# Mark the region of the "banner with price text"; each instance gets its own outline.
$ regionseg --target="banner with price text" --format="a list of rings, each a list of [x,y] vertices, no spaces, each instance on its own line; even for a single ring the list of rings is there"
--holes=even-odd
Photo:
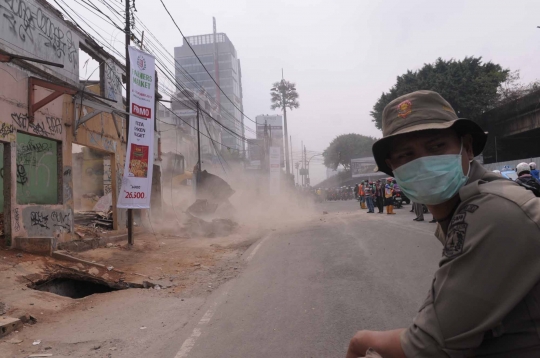
[[[130,113],[137,116],[130,115],[125,166],[117,207],[122,208],[139,209],[150,208],[150,203],[153,167],[155,96],[155,58],[149,54],[130,46],[129,50],[130,72],[129,76],[130,86]]]

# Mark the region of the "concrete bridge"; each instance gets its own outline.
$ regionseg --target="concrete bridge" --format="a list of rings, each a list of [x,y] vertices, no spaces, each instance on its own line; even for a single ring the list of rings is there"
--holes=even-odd
[[[531,158],[540,157],[540,89],[523,97],[485,113],[477,122],[489,133],[488,142],[484,151],[484,163],[489,164],[489,163],[500,162]]]

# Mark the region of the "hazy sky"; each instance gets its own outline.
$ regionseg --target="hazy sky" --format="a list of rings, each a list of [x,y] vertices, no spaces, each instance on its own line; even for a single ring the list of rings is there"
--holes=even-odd
[[[295,82],[299,93],[300,108],[288,114],[288,129],[293,138],[294,152],[299,157],[300,141],[303,140],[309,150],[322,151],[336,135],[352,132],[379,137],[380,133],[372,123],[369,113],[379,96],[393,85],[397,76],[409,69],[419,69],[424,63],[433,62],[439,57],[461,59],[467,56],[479,56],[513,70],[520,69],[522,82],[529,82],[540,77],[540,0],[463,0],[441,1],[436,0],[382,1],[352,0],[276,0],[272,1],[252,0],[164,0],[186,36],[212,33],[212,16],[216,16],[218,32],[225,32],[234,44],[241,62],[245,113],[254,120],[256,115],[276,113],[270,109],[269,91],[272,83],[281,79],[281,69],[284,69],[285,79]],[[138,16],[172,53],[174,47],[182,44],[182,38],[163,9],[159,0],[136,0]],[[315,158],[312,167],[312,182],[323,180],[325,171]]]

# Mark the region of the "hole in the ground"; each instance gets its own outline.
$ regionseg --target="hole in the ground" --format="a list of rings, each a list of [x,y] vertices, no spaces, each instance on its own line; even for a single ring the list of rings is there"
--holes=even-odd
[[[33,287],[36,290],[53,293],[62,296],[76,299],[85,297],[90,295],[110,292],[119,290],[102,283],[95,282],[71,278],[66,278],[58,277],[51,280],[38,284]]]

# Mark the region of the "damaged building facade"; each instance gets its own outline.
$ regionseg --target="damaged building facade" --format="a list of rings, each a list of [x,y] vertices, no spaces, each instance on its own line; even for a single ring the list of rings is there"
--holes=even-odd
[[[126,148],[126,124],[122,92],[125,67],[43,0],[3,1],[0,5],[0,117],[0,180],[3,190],[0,206],[3,218],[3,235],[8,245],[33,251],[50,252],[64,243],[82,238],[75,231],[76,210],[94,210],[97,204],[100,211],[112,211],[112,230],[125,230],[126,211],[116,208],[123,170]],[[79,67],[81,56],[93,59],[98,65],[99,81],[79,81]]]

